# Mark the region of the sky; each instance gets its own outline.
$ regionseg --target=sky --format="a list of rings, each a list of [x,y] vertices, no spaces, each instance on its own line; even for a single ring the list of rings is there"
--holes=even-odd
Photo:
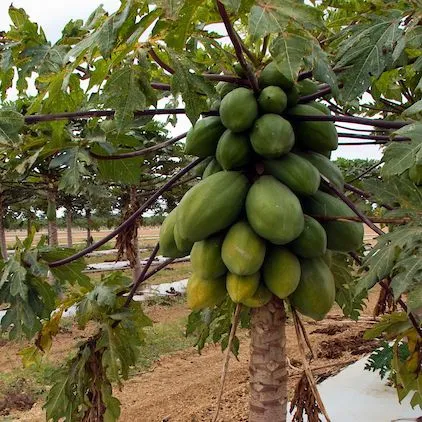
[[[66,2],[59,0],[13,0],[14,7],[24,8],[32,20],[36,22],[42,26],[48,39],[53,42],[60,38],[61,30],[69,20],[86,19],[90,14],[94,10],[102,3],[104,9],[110,12],[114,12],[120,4],[120,0],[104,0],[100,1],[92,0],[73,0]],[[342,157],[347,158],[366,158],[379,159],[383,156],[379,146],[341,146],[333,153],[332,158]],[[10,21],[8,15],[8,8],[11,3],[6,0],[0,0],[0,30],[5,30],[9,29]],[[188,130],[190,126],[189,120],[184,116],[178,118],[177,126],[170,131],[175,136]],[[341,138],[342,143],[349,140],[346,138]],[[354,125],[349,125],[352,127],[359,127]],[[341,132],[347,132],[343,128]],[[353,138],[348,141],[356,141]]]

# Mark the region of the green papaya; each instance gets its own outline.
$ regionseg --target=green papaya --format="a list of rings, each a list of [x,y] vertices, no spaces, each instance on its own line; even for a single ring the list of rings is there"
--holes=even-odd
[[[231,272],[238,275],[250,275],[256,273],[260,268],[264,260],[266,248],[265,241],[254,232],[248,223],[244,221],[240,221],[231,227],[225,236],[222,248],[222,258],[224,263]]]
[[[275,295],[281,299],[284,299],[294,292],[298,285],[300,279],[301,269],[298,258],[291,252],[287,249],[283,247],[273,247],[267,254],[263,268],[263,279],[267,288]]]
[[[348,252],[355,250],[361,247],[363,243],[364,229],[361,223],[350,221],[329,221],[320,223],[326,231],[327,239],[327,248],[333,250]],[[332,217],[336,216],[355,217],[355,213],[343,202],[337,198],[330,195],[324,192],[318,191],[315,195],[303,198],[303,203],[304,211],[313,216],[325,216]]]
[[[299,90],[295,84],[289,91],[286,91],[287,99],[287,107],[292,107],[297,105],[300,95]]]
[[[221,166],[215,158],[213,158],[208,164],[205,169],[202,176],[202,179],[204,179],[210,176],[223,170]]]
[[[216,153],[216,158],[218,162],[224,170],[229,170],[241,167],[247,164],[251,160],[253,152],[250,144],[248,135],[244,133],[235,133],[227,129],[221,137],[218,143]]]
[[[299,90],[300,94],[300,96],[304,96],[313,94],[317,92],[318,92],[318,84],[315,82],[309,79],[305,79],[297,83],[297,86]]]
[[[197,121],[195,125],[190,129],[186,138],[185,149],[185,154],[194,155],[200,157],[207,157],[215,154],[218,142],[225,129],[219,116],[209,116]]]
[[[344,178],[341,171],[336,164],[331,161],[323,155],[315,152],[309,152],[305,153],[301,153],[300,156],[304,158],[310,162],[313,166],[317,168],[320,173],[332,182],[335,187],[341,191],[345,190],[344,189]]]
[[[409,177],[411,181],[412,181],[418,186],[422,185],[422,165],[420,164],[414,164],[409,170]]]
[[[216,235],[195,243],[194,244],[190,256],[191,264],[193,272],[203,279],[212,279],[217,278],[225,274],[227,271],[221,256],[221,251],[224,237],[220,235]]]
[[[258,79],[259,85],[262,89],[268,86],[277,86],[285,90],[289,90],[293,86],[293,82],[280,72],[275,62],[271,62],[263,68],[260,74]]]
[[[258,102],[261,112],[265,113],[269,113],[280,114],[286,109],[287,105],[287,97],[284,91],[280,87],[276,86],[268,86],[262,90],[258,98]]]
[[[220,97],[220,99],[222,99],[230,92],[237,88],[238,86],[234,84],[227,82],[223,81],[219,81],[216,86],[216,90]]]
[[[295,140],[293,129],[290,123],[282,117],[276,114],[265,114],[256,120],[250,136],[252,146],[256,153],[266,158],[276,158],[285,154],[291,150],[294,144]]]
[[[334,123],[327,121],[297,121],[294,125],[295,137],[297,142],[301,148],[319,152],[324,152],[328,150],[335,150],[338,146],[338,136]],[[323,112],[309,105],[304,104],[300,104],[288,110],[288,114],[291,116],[326,116]]]
[[[221,102],[220,109],[220,117],[225,127],[233,132],[242,132],[250,128],[253,124],[258,115],[258,105],[254,95],[253,91],[243,87],[240,87],[228,93]]]
[[[214,307],[223,301],[226,295],[225,276],[213,279],[204,279],[196,274],[192,274],[188,281],[186,293],[187,299],[187,304],[190,309],[194,311],[200,310],[206,308]]]
[[[246,73],[242,65],[238,62],[233,65],[233,68],[236,74],[241,78],[247,78]]]
[[[193,175],[200,177],[202,177],[205,170],[209,163],[212,161],[213,157],[211,156],[212,157],[208,157],[198,164],[192,171]]]
[[[300,235],[289,245],[293,252],[300,257],[305,258],[315,258],[324,255],[327,249],[327,236],[324,229],[318,221],[307,215],[304,215],[305,219],[305,224],[304,229]]]
[[[275,244],[279,245],[286,244],[290,242],[300,235],[304,227],[304,218],[300,202],[291,190],[271,176],[261,176],[252,186],[247,194],[246,203],[246,210],[248,221],[252,228],[257,234]]]
[[[265,305],[270,301],[272,297],[272,293],[262,284],[260,284],[257,290],[253,296],[242,301],[242,304],[250,308],[257,308],[261,307]]]
[[[221,230],[231,225],[238,217],[243,207],[246,195],[248,191],[249,185],[248,179],[242,173],[231,171],[223,171],[214,174],[204,179],[188,191],[184,196],[178,206],[177,219],[177,223],[179,232],[182,237],[193,242],[200,241]]]
[[[161,226],[159,236],[160,254],[166,257],[175,258],[183,257],[189,254],[189,250],[184,251],[178,249],[175,241],[174,231],[177,218],[178,208],[174,208],[168,215]]]
[[[260,274],[259,272],[246,276],[242,276],[235,274],[229,272],[226,277],[226,288],[229,295],[232,301],[236,303],[240,303],[252,297],[258,289],[260,280]]]
[[[322,112],[326,115],[329,116],[331,115],[331,110],[324,104],[319,102],[313,101],[306,104],[309,105]]]
[[[333,276],[329,268],[321,257],[311,259],[300,259],[301,269],[301,276],[299,284],[297,288],[290,297],[291,304],[302,314],[313,319],[318,321],[323,319],[333,306],[335,298],[335,284]]]
[[[187,254],[191,251],[194,244],[194,243],[188,240],[183,238],[179,233],[178,227],[175,223],[174,230],[174,238],[177,249]]]
[[[331,268],[333,257],[333,253],[332,251],[327,249],[325,253],[322,257],[322,258],[329,268]]]
[[[312,195],[318,190],[320,183],[320,175],[318,170],[308,161],[298,155],[291,153],[287,153],[287,154],[275,160],[265,160],[264,165],[265,171],[283,183],[295,193],[301,195]]]

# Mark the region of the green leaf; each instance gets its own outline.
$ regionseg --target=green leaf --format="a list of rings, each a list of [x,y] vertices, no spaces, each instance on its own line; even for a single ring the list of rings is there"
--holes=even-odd
[[[240,7],[242,3],[242,0],[220,0],[222,4],[223,4],[230,10],[236,13],[238,12]]]
[[[98,160],[97,165],[99,173],[99,177],[103,180],[108,181],[112,181],[129,185],[137,185],[140,181],[141,175],[143,172],[143,167],[144,157],[136,157],[134,158],[119,160]],[[126,152],[119,149],[117,153]]]
[[[327,53],[320,47],[319,43],[315,40],[312,44],[312,61],[313,75],[316,80],[327,83],[331,87],[332,93],[336,98],[339,92],[337,76],[333,70],[328,57]]]
[[[24,125],[24,117],[19,113],[12,110],[2,109],[4,110],[0,110],[0,144],[13,145],[18,139],[17,135],[20,131]]]
[[[379,337],[384,334],[388,336],[394,336],[403,333],[411,327],[411,325],[405,312],[395,312],[390,314],[384,315],[381,318],[381,320],[368,330],[365,333],[363,338],[367,340],[372,339]]]
[[[422,112],[422,100],[420,100],[418,101],[408,108],[402,113],[403,116],[407,117],[415,115],[421,112]]]

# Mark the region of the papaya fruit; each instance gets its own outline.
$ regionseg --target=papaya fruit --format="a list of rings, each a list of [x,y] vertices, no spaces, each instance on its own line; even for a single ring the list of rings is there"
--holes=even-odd
[[[319,102],[313,101],[306,104],[309,105],[322,112],[326,115],[329,116],[331,115],[331,111],[326,105]]]
[[[219,81],[221,82],[218,82],[215,88],[220,97],[220,99],[222,99],[230,92],[237,88],[238,86],[234,84],[227,82],[223,81]]]
[[[246,203],[246,212],[248,221],[252,228],[257,234],[273,243],[278,245],[287,244],[299,236],[304,227],[304,218],[300,202],[290,189],[271,176],[261,176],[252,186],[247,194]]]
[[[272,247],[266,257],[263,268],[263,279],[266,286],[273,294],[281,299],[284,299],[294,292],[298,285],[301,273],[301,269],[299,261],[297,257],[285,247]]]
[[[189,254],[189,250],[179,250],[176,244],[175,240],[174,231],[177,219],[178,208],[176,207],[171,211],[165,219],[160,229],[159,238],[159,250],[160,254],[166,257],[175,258],[183,257]]]
[[[344,178],[338,166],[323,155],[315,152],[309,152],[305,153],[301,153],[300,156],[304,158],[310,162],[313,166],[317,168],[319,172],[332,182],[335,187],[341,191],[345,190],[344,189]]]
[[[215,154],[218,142],[225,129],[219,116],[209,116],[197,121],[195,125],[190,129],[186,138],[185,149],[185,154],[194,155],[200,157],[207,157]]]
[[[320,184],[320,175],[318,170],[308,161],[298,155],[291,153],[287,153],[286,155],[274,160],[264,160],[264,166],[265,172],[273,176],[278,180],[283,183],[295,193],[301,195],[311,195],[317,192]]]
[[[186,255],[189,254],[192,248],[194,243],[188,240],[183,238],[179,233],[177,224],[175,224],[174,229],[174,238],[177,249],[181,251],[186,253]]]
[[[290,296],[290,302],[300,313],[317,321],[322,320],[333,306],[335,298],[335,284],[333,276],[329,268],[322,258],[315,258],[311,259],[300,259],[301,271],[301,275],[299,284],[296,290]]]
[[[265,114],[256,120],[250,136],[252,146],[256,153],[266,158],[276,158],[285,154],[291,150],[294,144],[295,140],[293,129],[290,123],[282,117],[276,114]]]
[[[309,79],[305,79],[297,83],[297,86],[299,90],[300,96],[304,96],[313,94],[317,92],[318,90],[318,84],[315,82]]]
[[[226,234],[222,247],[222,260],[230,272],[239,275],[250,275],[256,273],[260,268],[264,260],[266,248],[265,241],[254,232],[248,223],[244,221],[240,221],[233,225]]]
[[[209,163],[212,161],[213,157],[211,156],[209,157],[208,157],[198,164],[192,171],[193,175],[200,177],[202,177],[205,170]]]
[[[268,86],[262,90],[258,98],[258,102],[261,112],[265,113],[269,113],[280,114],[286,109],[287,105],[287,96],[281,88],[277,86]]]
[[[233,65],[233,68],[236,74],[241,78],[245,78],[247,77],[244,69],[242,65],[238,62]]]
[[[286,91],[287,99],[287,107],[293,107],[297,105],[300,95],[299,90],[295,84],[290,90]]]
[[[294,124],[295,137],[298,144],[302,149],[307,149],[318,152],[324,152],[328,150],[335,150],[338,146],[338,137],[334,122],[320,121],[299,121]],[[288,110],[288,114],[291,116],[326,116],[323,112],[311,106],[304,104],[300,104]]]
[[[217,278],[223,275],[228,271],[221,257],[221,250],[224,238],[222,235],[216,235],[195,243],[192,248],[190,256],[191,264],[193,272],[203,279],[212,279]]]
[[[409,170],[409,177],[411,181],[412,181],[418,186],[422,185],[422,165],[418,164],[414,164]]]
[[[225,170],[231,170],[246,165],[251,160],[253,152],[247,134],[243,133],[235,133],[227,129],[221,137],[218,143],[216,153],[216,158],[221,167]]]
[[[258,105],[254,95],[253,91],[243,87],[240,87],[230,92],[222,99],[220,107],[220,116],[224,126],[234,132],[242,132],[250,128],[253,124],[258,115]]]
[[[312,258],[321,256],[325,254],[327,249],[327,236],[324,229],[318,221],[307,215],[304,215],[305,219],[305,224],[304,229],[297,239],[291,241],[290,248],[297,256],[304,258]]]
[[[282,72],[280,72],[275,62],[271,62],[263,68],[260,74],[258,79],[259,85],[262,89],[268,86],[277,86],[285,90],[289,90],[293,86],[293,82],[288,79]]]
[[[202,178],[204,179],[210,176],[223,170],[221,166],[215,158],[213,158],[208,164],[205,169],[203,173]]]
[[[260,280],[260,274],[259,272],[246,276],[242,276],[235,274],[229,272],[226,277],[226,288],[229,295],[232,301],[236,303],[240,303],[252,297],[258,289]]]
[[[272,293],[262,284],[261,283],[253,296],[242,301],[242,304],[250,308],[258,308],[265,305],[270,301],[272,297]]]
[[[206,308],[214,307],[223,301],[226,295],[225,276],[213,279],[204,279],[194,273],[188,280],[186,292],[188,307],[194,311],[200,310]]]
[[[333,250],[348,252],[358,249],[363,244],[364,229],[361,223],[350,221],[328,221],[321,223],[325,230],[327,237],[327,248]],[[343,202],[337,198],[330,195],[324,192],[319,191],[314,195],[303,198],[303,208],[306,213],[315,216],[326,216],[330,217],[339,216],[356,216],[354,212]]]
[[[246,195],[248,191],[249,185],[248,179],[242,173],[231,171],[222,171],[209,176],[201,181],[187,192],[182,199],[178,206],[177,219],[178,230],[181,237],[194,242],[202,240],[219,231],[231,225],[238,217],[243,207]]]
[[[333,257],[333,253],[332,251],[327,249],[325,253],[322,257],[322,258],[329,268],[331,268]]]

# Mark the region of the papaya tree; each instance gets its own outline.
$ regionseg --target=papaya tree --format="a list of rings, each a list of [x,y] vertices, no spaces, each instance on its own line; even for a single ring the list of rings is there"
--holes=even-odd
[[[69,156],[76,167],[92,166],[94,175],[104,174],[104,166],[115,175],[137,176],[131,185],[138,190],[142,180],[157,187],[112,233],[77,253],[27,241],[17,245],[15,256],[1,264],[3,283],[0,296],[11,305],[1,328],[15,336],[38,334],[36,344],[42,352],[49,350],[64,308],[77,303],[77,322],[83,329],[92,319],[99,330],[80,346],[75,356],[57,372],[45,406],[48,420],[118,420],[120,405],[112,393],[112,383],[126,379],[144,339],[143,327],[151,323],[133,298],[140,284],[177,257],[191,255],[193,274],[187,285],[187,302],[191,309],[187,331],[198,335],[197,347],[202,348],[209,337],[227,349],[223,382],[231,352],[238,353],[237,324],[251,322],[249,421],[287,420],[286,310],[292,315],[302,359],[303,377],[297,387],[294,420],[302,420],[303,410],[316,420],[320,411],[329,420],[312,376],[306,354],[307,337],[300,315],[321,321],[336,301],[346,316],[357,318],[367,291],[379,283],[401,310],[386,316],[367,336],[385,335],[394,340],[392,370],[400,400],[411,393],[413,406],[421,405],[421,343],[420,300],[421,164],[420,141],[421,61],[420,12],[417,2],[325,2],[315,5],[280,0],[250,1],[236,0],[157,2],[123,0],[116,13],[109,15],[100,7],[84,22],[72,21],[64,28],[62,38],[52,45],[22,9],[9,8],[13,24],[2,40],[1,90],[4,97],[17,72],[16,88],[23,99],[27,93],[26,77],[35,73],[38,92],[27,109],[3,114],[0,122],[6,150],[11,154],[13,140],[46,130],[52,141],[43,145],[67,169]],[[187,179],[197,181],[184,195],[173,200],[175,206],[162,225],[159,242],[134,282],[116,272],[94,285],[83,274],[83,256],[136,225],[143,212],[168,196],[168,190]],[[380,175],[355,186],[330,159],[332,150],[355,143],[383,145],[384,155]],[[137,133],[158,115],[166,115],[170,124],[178,115],[186,115],[192,124],[189,132],[151,143]],[[363,248],[363,223],[379,234],[376,247],[365,256]],[[43,290],[49,269],[53,274],[62,294],[57,298],[49,287]],[[368,217],[363,211],[362,202],[386,209],[380,217]],[[400,343],[407,343],[409,357],[400,361],[396,351]],[[150,265],[159,252],[169,259],[152,270]],[[28,362],[39,352],[34,346],[22,353]],[[33,315],[31,322],[16,312],[24,308]],[[353,177],[357,180],[374,169],[372,164]],[[157,165],[141,166],[152,152]],[[340,126],[359,125],[354,136]],[[167,170],[162,159],[166,147],[171,165]],[[386,231],[374,223],[389,224]],[[35,307],[29,293],[38,300]]]

